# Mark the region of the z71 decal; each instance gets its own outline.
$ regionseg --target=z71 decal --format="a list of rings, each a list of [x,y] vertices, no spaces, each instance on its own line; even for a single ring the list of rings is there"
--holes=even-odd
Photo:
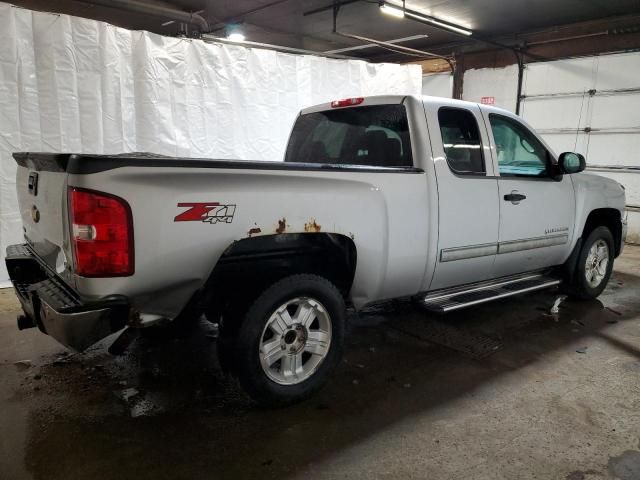
[[[219,222],[226,223],[232,223],[235,212],[236,205],[223,205],[216,202],[211,202],[207,203],[178,203],[177,206],[183,208],[189,208],[174,218],[174,222],[197,221],[214,224]]]

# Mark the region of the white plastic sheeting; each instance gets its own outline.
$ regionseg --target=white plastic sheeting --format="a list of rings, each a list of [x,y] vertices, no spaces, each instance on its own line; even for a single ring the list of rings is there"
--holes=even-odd
[[[463,81],[463,100],[481,103],[482,97],[494,97],[494,106],[515,112],[517,99],[518,71],[517,65],[511,65],[506,67],[497,69],[473,69],[465,71]]]
[[[286,54],[273,51],[207,43],[196,40],[169,38],[146,32],[124,30],[105,23],[63,15],[34,12],[0,3],[0,248],[1,252],[0,281],[6,284],[7,274],[3,263],[6,245],[22,241],[21,227],[15,191],[15,164],[11,156],[14,151],[109,153],[145,151],[168,155],[234,159],[281,160],[293,120],[300,108],[338,98],[379,94],[421,94],[421,67],[416,65],[370,64],[365,62]]]
[[[453,94],[453,75],[449,73],[430,73],[432,74],[427,74],[422,77],[422,91],[423,95],[433,96],[447,98],[452,98]]]

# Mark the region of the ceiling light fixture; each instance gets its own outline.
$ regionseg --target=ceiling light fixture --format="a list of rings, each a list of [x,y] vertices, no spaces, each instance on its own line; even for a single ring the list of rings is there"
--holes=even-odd
[[[401,18],[405,17],[414,20],[441,28],[461,35],[469,36],[473,35],[473,31],[458,25],[453,24],[406,8],[386,2],[380,2],[380,10],[385,13]]]
[[[472,35],[472,31],[459,26],[454,25],[446,23],[442,21],[436,19],[413,14],[414,13],[405,12],[405,15],[409,18],[415,19],[415,20],[428,23],[460,34],[468,36]]]
[[[245,36],[241,33],[237,32],[235,32],[230,34],[225,37],[229,40],[233,41],[237,41],[240,42],[245,40]]]
[[[405,12],[403,8],[393,5],[382,2],[380,5],[380,11],[388,15],[398,18],[404,18]]]
[[[240,30],[238,24],[229,24],[226,28],[226,39],[233,41],[241,42],[245,40],[245,36]]]

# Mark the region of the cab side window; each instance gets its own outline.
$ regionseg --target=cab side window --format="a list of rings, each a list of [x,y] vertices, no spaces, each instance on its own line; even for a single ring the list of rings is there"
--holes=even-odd
[[[440,108],[438,112],[438,118],[446,159],[451,170],[458,174],[485,175],[485,167],[479,130],[477,122],[473,114],[468,110],[457,108]]]
[[[500,176],[520,176],[543,177],[548,176],[550,154],[533,133],[520,123],[510,118],[496,114],[490,114],[489,119],[495,143]]]

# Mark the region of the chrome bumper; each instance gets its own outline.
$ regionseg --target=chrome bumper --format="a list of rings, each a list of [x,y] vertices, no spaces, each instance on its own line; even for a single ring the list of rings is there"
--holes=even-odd
[[[125,296],[112,296],[92,302],[83,302],[74,290],[67,285],[56,275],[49,271],[27,245],[12,245],[7,248],[6,265],[17,296],[25,314],[18,319],[19,328],[38,326],[40,330],[54,338],[64,345],[79,352],[105,337],[123,328],[127,323],[129,312],[129,302]]]

